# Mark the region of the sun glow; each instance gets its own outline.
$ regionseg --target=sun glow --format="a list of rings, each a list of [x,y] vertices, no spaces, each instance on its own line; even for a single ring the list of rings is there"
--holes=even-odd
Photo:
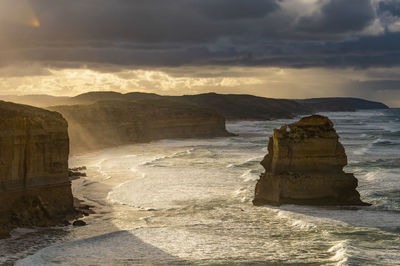
[[[36,17],[32,17],[30,24],[32,27],[37,27],[35,28],[40,27],[40,23],[38,19]]]
[[[0,19],[13,23],[20,24],[27,26],[36,28],[40,27],[40,22],[38,17],[35,11],[32,7],[29,1],[25,0],[17,0],[19,1],[11,0],[2,0],[0,12]]]

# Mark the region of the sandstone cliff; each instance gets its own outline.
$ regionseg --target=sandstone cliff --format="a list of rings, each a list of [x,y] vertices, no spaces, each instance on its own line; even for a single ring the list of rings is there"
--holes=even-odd
[[[112,146],[157,140],[171,138],[196,138],[229,136],[230,135],[226,130],[224,117],[211,110],[163,99],[158,100],[153,99],[151,100],[125,101],[100,101],[94,104],[86,105],[60,106],[51,107],[51,109],[60,112],[67,120],[69,124],[69,133],[71,141],[71,148],[72,152],[80,152]]]
[[[309,99],[297,100],[297,102],[304,104],[308,106],[316,112],[326,112],[347,111],[365,110],[372,109],[388,109],[388,106],[382,103],[358,98],[344,97],[330,97],[328,98],[313,98]]]
[[[386,109],[389,107],[381,103],[362,99],[345,97],[339,98],[318,98],[298,100],[278,99],[268,98],[242,94],[227,94],[207,93],[194,95],[172,96],[165,96],[152,93],[147,93],[133,92],[124,94],[110,91],[95,91],[78,95],[74,97],[57,97],[46,95],[4,96],[0,96],[0,98],[9,101],[43,107],[62,105],[92,104],[99,101],[110,101],[108,100],[129,101],[163,99],[185,104],[195,105],[200,107],[213,109],[228,120],[267,120],[285,118],[291,118],[299,115],[310,114],[317,112],[354,111],[362,109]]]
[[[331,121],[327,117],[316,115],[303,118],[298,122],[283,126],[279,129],[275,129],[268,145],[268,154],[261,163],[266,170],[256,185],[254,202],[255,206],[267,204],[271,205],[292,204],[317,205],[368,205],[360,200],[360,196],[356,189],[358,181],[353,174],[344,172],[343,167],[348,163],[344,148],[338,140],[338,136]]]
[[[73,213],[73,200],[70,183],[68,177],[68,166],[69,142],[67,130],[67,123],[60,114],[32,107],[0,101],[0,235],[5,235],[11,228],[19,226],[43,226],[54,225],[64,221],[67,215]]]

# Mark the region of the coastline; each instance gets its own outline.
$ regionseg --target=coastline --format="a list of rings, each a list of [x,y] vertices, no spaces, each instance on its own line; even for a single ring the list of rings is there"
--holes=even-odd
[[[116,218],[121,213],[119,204],[110,204],[107,200],[107,196],[113,187],[98,181],[98,178],[101,178],[101,174],[97,170],[95,165],[87,168],[87,177],[74,178],[71,182],[71,187],[74,197],[74,208],[81,209],[79,214],[70,219],[70,225],[60,226],[39,227],[25,228],[12,228],[6,232],[5,237],[0,239],[0,254],[2,250],[15,249],[15,255],[8,258],[2,258],[0,255],[0,264],[9,264],[19,263],[29,256],[46,248],[55,245],[87,239],[100,235],[105,235],[130,229],[115,222]],[[136,221],[137,226],[145,225],[144,218],[149,215],[150,211],[131,209],[126,219],[132,221]],[[73,226],[72,222],[77,219],[84,221],[86,226]],[[72,155],[69,160],[74,160],[76,155]],[[18,244],[22,241],[29,244],[24,245]],[[76,165],[72,163],[71,166],[79,167],[79,164]],[[85,156],[86,153],[78,156]],[[105,149],[97,151],[98,153]]]
[[[71,167],[84,165],[88,167],[87,176],[73,182],[73,189],[76,196],[84,195],[87,202],[95,207],[96,213],[84,218],[88,225],[80,228],[67,227],[59,230],[67,232],[64,236],[29,253],[34,255],[20,261],[21,265],[30,265],[39,259],[49,262],[53,258],[67,264],[126,263],[143,263],[158,250],[162,251],[164,255],[156,258],[163,262],[179,263],[178,258],[194,263],[260,263],[264,261],[275,263],[299,263],[301,259],[313,263],[357,263],[361,261],[376,262],[374,257],[389,254],[383,261],[389,263],[396,261],[396,255],[390,250],[397,250],[393,239],[398,237],[398,211],[387,211],[388,204],[379,200],[386,186],[396,181],[395,176],[389,176],[384,172],[388,183],[384,183],[381,171],[373,173],[363,166],[365,159],[367,168],[383,147],[372,145],[367,153],[360,154],[367,142],[384,137],[374,135],[378,127],[391,136],[386,123],[382,122],[381,111],[358,114],[351,122],[346,118],[347,114],[331,115],[336,119],[345,119],[345,124],[337,127],[342,133],[343,143],[349,147],[349,161],[348,171],[355,172],[360,181],[360,192],[364,198],[375,205],[371,208],[330,208],[287,205],[277,208],[268,206],[255,208],[251,204],[255,183],[262,169],[259,163],[266,152],[266,138],[271,130],[287,120],[261,123],[245,122],[229,124],[228,128],[241,136],[234,138],[170,140],[116,147],[69,158]],[[358,120],[366,120],[372,114],[380,118],[374,130]],[[373,256],[361,257],[367,251],[366,246],[371,247]],[[107,196],[114,187],[111,202],[107,202]],[[145,253],[138,256],[138,249]],[[383,245],[378,249],[374,249],[378,245]],[[232,254],[232,248],[237,248]]]
[[[88,224],[84,227],[97,226],[105,226],[102,228],[109,228],[109,231],[116,230],[124,230],[128,228],[118,227],[113,222],[115,215],[118,215],[120,205],[109,202],[108,197],[109,194],[118,183],[114,183],[110,177],[104,175],[97,165],[88,165],[86,172],[87,175],[76,180],[72,181],[72,190],[75,197],[83,200],[85,204],[92,206],[95,213],[84,217],[83,220]],[[73,161],[78,157],[84,157],[88,154],[99,153],[113,149],[123,148],[123,147],[135,145],[136,144],[120,145],[116,147],[108,148],[89,153],[70,156],[71,166],[76,167],[80,165],[79,162],[75,165]],[[130,216],[133,220],[131,221],[139,220],[147,216],[149,212],[133,208],[130,212]],[[142,223],[138,222],[139,226]]]

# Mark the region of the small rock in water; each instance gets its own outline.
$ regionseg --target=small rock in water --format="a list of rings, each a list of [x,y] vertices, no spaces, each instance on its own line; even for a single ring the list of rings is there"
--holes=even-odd
[[[81,220],[77,220],[73,222],[73,226],[85,226],[86,224],[86,222]]]

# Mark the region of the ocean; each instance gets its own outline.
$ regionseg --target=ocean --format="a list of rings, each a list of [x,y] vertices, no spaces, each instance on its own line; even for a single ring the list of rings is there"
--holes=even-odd
[[[362,200],[374,204],[369,207],[319,207],[286,205],[279,207],[256,207],[252,205],[255,185],[264,168],[259,164],[267,152],[268,139],[274,128],[298,120],[252,121],[228,123],[228,130],[239,135],[235,137],[208,139],[166,140],[150,143],[116,147],[70,158],[71,167],[87,165],[87,177],[73,182],[73,193],[95,207],[96,214],[86,217],[87,226],[38,229],[16,229],[11,238],[0,241],[0,263],[23,265],[129,265],[133,264],[222,265],[242,264],[261,265],[303,264],[324,265],[400,265],[400,109],[350,112],[322,113],[333,120],[341,142],[345,147],[349,163],[345,168],[345,172],[353,172],[359,181],[358,189]]]

